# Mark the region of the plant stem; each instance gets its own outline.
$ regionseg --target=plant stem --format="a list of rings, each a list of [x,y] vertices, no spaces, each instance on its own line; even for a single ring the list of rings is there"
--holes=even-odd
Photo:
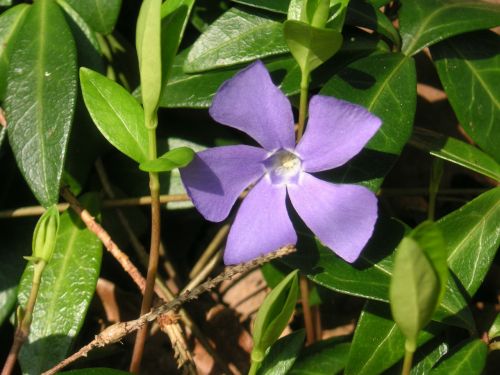
[[[161,235],[160,218],[160,183],[158,173],[149,172],[149,181],[151,197],[151,236],[149,260],[146,282],[146,286],[143,297],[141,308],[141,316],[147,313],[151,310],[153,298],[155,282],[159,259],[159,251]],[[138,373],[140,368],[144,347],[148,331],[148,325],[146,324],[141,328],[137,334],[130,366],[131,373]],[[155,160],[157,157],[156,132],[157,117],[155,113],[153,121],[154,123],[147,127],[148,129],[149,140],[148,155],[150,160]]]
[[[401,374],[404,375],[410,375],[412,364],[414,352],[406,349],[404,358],[403,367]]]
[[[296,139],[298,144],[303,134],[305,126],[305,122],[307,115],[308,94],[309,78],[309,73],[302,72],[300,87],[300,95],[299,114],[297,134]]]
[[[251,364],[251,366],[249,370],[248,375],[256,375],[259,368],[261,364],[261,362],[253,361],[252,359]]]
[[[314,343],[316,340],[316,334],[310,305],[309,304],[309,286],[307,278],[303,275],[301,275],[300,280],[301,302],[303,310],[304,322],[305,327],[306,331],[306,341],[308,345]]]
[[[34,266],[34,270],[31,290],[23,315],[14,335],[13,343],[3,368],[1,375],[10,375],[14,368],[20,349],[28,337],[34,308],[38,294],[41,281],[41,277],[46,264],[44,260],[39,260]]]
[[[432,163],[430,180],[429,187],[429,191],[428,214],[428,220],[434,221],[435,215],[435,211],[436,199],[443,172],[443,161],[440,159],[434,159]]]

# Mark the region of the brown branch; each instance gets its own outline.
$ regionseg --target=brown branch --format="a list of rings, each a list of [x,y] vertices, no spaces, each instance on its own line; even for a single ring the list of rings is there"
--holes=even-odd
[[[28,206],[14,209],[0,211],[0,219],[25,217],[32,216],[38,216],[44,213],[46,209],[42,206]],[[103,207],[110,208],[136,206],[151,205],[151,196],[143,196],[145,197],[140,197],[117,199],[103,200]],[[176,194],[172,195],[160,195],[160,203],[163,204],[174,202],[181,202],[188,201],[191,199],[185,194]],[[70,206],[66,203],[61,203],[57,205],[59,212],[65,211]]]
[[[227,267],[225,271],[220,274],[213,279],[207,281],[190,291],[187,291],[175,299],[159,306],[135,320],[115,324],[107,328],[95,337],[93,341],[83,347],[78,351],[55,366],[41,375],[52,375],[83,356],[86,356],[93,349],[97,347],[101,347],[121,341],[126,335],[139,329],[148,323],[156,319],[161,315],[178,308],[183,304],[197,298],[203,293],[214,288],[223,281],[232,279],[236,275],[242,273],[275,259],[290,254],[296,250],[294,246],[285,246],[272,253],[267,254],[249,262],[234,266]]]

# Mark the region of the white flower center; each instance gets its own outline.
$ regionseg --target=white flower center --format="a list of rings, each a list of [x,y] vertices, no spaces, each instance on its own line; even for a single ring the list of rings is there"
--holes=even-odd
[[[280,184],[297,183],[299,178],[300,173],[302,170],[302,163],[300,158],[295,153],[282,149],[275,152],[264,161],[264,165],[273,184]]]

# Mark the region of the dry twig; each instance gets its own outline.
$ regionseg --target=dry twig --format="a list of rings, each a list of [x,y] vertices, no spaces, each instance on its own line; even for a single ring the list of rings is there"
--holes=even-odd
[[[137,319],[126,322],[117,323],[107,328],[95,337],[93,341],[83,347],[78,351],[55,366],[51,369],[41,375],[51,375],[62,369],[80,358],[87,355],[91,350],[97,347],[101,347],[121,341],[126,335],[139,329],[148,323],[156,319],[161,315],[178,308],[183,304],[197,298],[203,293],[214,288],[223,281],[232,279],[236,275],[242,273],[275,259],[290,254],[296,250],[294,246],[286,246],[273,252],[246,263],[239,265],[227,267],[226,270],[214,278],[203,283],[192,290],[184,293],[170,302],[161,305],[153,309],[148,313],[143,315]]]

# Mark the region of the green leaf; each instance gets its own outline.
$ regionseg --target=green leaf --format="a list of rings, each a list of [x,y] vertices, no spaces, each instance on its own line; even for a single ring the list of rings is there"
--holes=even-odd
[[[484,367],[485,367],[488,350],[486,343],[479,339],[472,339],[467,342],[458,350],[454,353],[444,358],[437,367],[430,372],[430,375],[460,375],[464,374],[471,375],[481,375]]]
[[[401,45],[401,38],[398,32],[385,14],[384,14],[371,4],[362,0],[351,0],[347,9],[346,24],[360,27],[364,27],[375,31],[391,40],[398,49]]]
[[[481,195],[457,210],[439,220],[437,224],[444,236],[448,251],[448,264],[450,269],[460,282],[462,286],[472,297],[481,284],[488,271],[500,244],[500,201],[500,186]]]
[[[496,317],[491,326],[488,332],[488,336],[490,340],[492,340],[498,337],[500,337],[500,312]]]
[[[410,144],[437,157],[459,165],[494,179],[500,182],[500,165],[494,159],[477,148],[460,140],[437,133],[427,129],[416,127],[413,134]]]
[[[181,147],[179,148],[173,149],[154,160],[149,160],[142,163],[139,166],[140,169],[147,172],[167,172],[177,168],[181,168],[186,166],[190,163],[193,158],[195,154],[193,150],[187,147]]]
[[[273,1],[266,0],[231,0],[237,3],[257,8],[275,12],[285,14],[287,14],[288,8],[291,0],[271,0]]]
[[[405,237],[397,248],[390,290],[390,301],[392,314],[396,323],[407,339],[406,350],[415,351],[418,334],[421,329],[429,322],[437,306],[440,292],[440,281],[431,263],[420,246],[418,242],[411,238]]]
[[[0,241],[1,245],[0,256],[0,327],[4,321],[10,314],[16,303],[18,283],[26,263],[22,257],[31,254],[31,241],[35,224],[32,220],[17,219],[16,221],[7,222],[3,222],[0,228]]]
[[[488,29],[500,25],[500,5],[477,0],[404,0],[399,12],[400,26],[400,31],[403,42],[402,52],[408,56],[413,55],[428,46],[452,36],[471,31],[482,29]]]
[[[161,23],[161,50],[162,54],[161,58],[162,64],[162,75],[164,84],[167,83],[171,73],[172,66],[180,44],[195,1],[193,0],[171,0],[164,2],[161,8],[161,14],[162,18]]]
[[[352,264],[345,262],[316,240],[317,256],[311,257],[310,251],[301,251],[286,258],[286,263],[292,267],[300,269],[313,281],[327,288],[343,293],[385,302],[389,302],[389,288],[393,270],[394,260],[394,250],[400,242],[405,231],[405,227],[399,222],[393,219],[381,218],[377,224],[373,236],[361,254],[359,260]],[[451,277],[446,285],[446,293],[433,319],[437,321],[445,321],[449,324],[455,325],[471,330],[474,326],[471,314],[467,307],[467,302]]]
[[[28,341],[21,349],[19,360],[24,373],[40,374],[66,357],[73,341],[81,328],[89,305],[93,295],[100,269],[102,250],[102,245],[99,239],[91,232],[85,226],[76,215],[68,211],[61,215],[56,247],[50,262],[45,267],[34,311],[33,320]],[[18,298],[21,306],[25,306],[31,287],[33,266],[31,262],[26,268],[20,284]],[[87,207],[96,205],[96,195],[88,195],[80,200]],[[94,209],[89,210],[95,214]]]
[[[304,349],[294,364],[288,375],[334,375],[343,370],[347,361],[347,357],[349,353],[350,343],[339,343],[339,338],[335,338],[317,342]]]
[[[254,345],[251,356],[252,361],[259,362],[263,360],[266,351],[280,336],[287,324],[294,310],[298,295],[298,271],[294,270],[284,280],[269,293],[259,309],[254,324],[254,330],[253,337]]]
[[[369,301],[365,306],[358,321],[345,370],[345,375],[367,375],[380,374],[387,369],[396,363],[403,357],[404,353],[405,338],[392,319],[389,306],[380,302]],[[425,330],[420,332],[418,339],[418,344],[424,343],[433,337],[432,332],[437,329],[437,325],[433,324]]]
[[[344,166],[331,171],[331,178],[338,182],[350,182],[361,183],[375,191],[379,188],[384,177],[389,171],[411,135],[416,103],[416,78],[414,61],[400,54],[392,53],[371,56],[360,59],[341,70],[329,81],[325,85],[319,93],[332,96],[362,105],[371,112],[381,118],[383,123],[381,128],[358,156]]]
[[[470,137],[486,152],[500,163],[500,142],[498,136],[500,130],[500,35],[490,31],[483,31],[455,37],[433,46],[431,50],[435,65],[450,102],[461,125]]]
[[[142,102],[146,120],[145,124],[147,128],[153,128],[157,126],[156,120],[154,119],[161,92],[162,82],[161,40],[161,0],[144,0],[141,6],[137,22],[136,33],[136,48],[138,56],[140,74]]]
[[[87,23],[96,31],[103,34],[107,34],[112,31],[118,18],[123,0],[65,0],[72,8],[76,10]]]
[[[339,31],[323,28],[319,28],[311,26],[303,22],[292,20],[287,20],[284,24],[284,33],[286,41],[292,54],[301,68],[303,74],[308,74],[316,68],[325,62],[335,54],[340,48],[342,44],[342,35]]]
[[[5,97],[5,92],[7,83],[6,81],[11,51],[14,45],[13,41],[16,35],[23,23],[28,10],[31,7],[27,4],[19,4],[0,14],[0,101],[3,101]]]
[[[251,61],[268,56],[282,54],[289,51],[283,36],[283,24],[268,17],[248,12],[236,8],[232,8],[226,12],[218,19],[197,39],[189,53],[184,66],[185,73],[194,73],[223,67],[227,67]]]
[[[147,154],[148,136],[146,127],[144,125],[144,118],[143,111],[140,105],[131,94],[127,92],[124,88],[115,82],[98,73],[86,68],[80,68],[80,78],[83,96],[87,108],[94,122],[100,131],[109,142],[119,150],[131,158],[140,163],[147,160]]]
[[[292,333],[276,341],[269,349],[260,367],[257,372],[257,375],[282,375],[289,374],[289,371],[295,362],[303,345],[305,337],[305,333],[303,329]]]
[[[58,202],[59,188],[77,94],[76,50],[72,35],[61,11],[53,0],[41,0],[34,3],[29,10],[24,23],[16,38],[16,42],[12,49],[5,103],[6,116],[9,124],[8,129],[9,141],[22,174],[39,202],[46,207]]]
[[[122,375],[131,374],[131,373],[123,371],[107,368],[84,368],[86,369],[73,370],[71,371],[61,372],[61,374],[72,375]]]

